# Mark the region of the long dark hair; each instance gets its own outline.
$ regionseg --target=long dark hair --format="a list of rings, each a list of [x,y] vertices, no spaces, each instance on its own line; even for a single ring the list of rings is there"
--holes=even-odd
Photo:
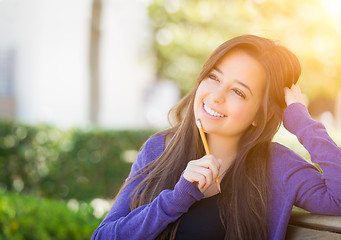
[[[284,93],[283,88],[297,82],[301,72],[300,64],[296,56],[285,48],[268,39],[250,35],[243,35],[224,42],[213,52],[204,65],[201,71],[193,89],[174,107],[170,110],[169,115],[172,127],[165,132],[173,136],[160,157],[146,166],[140,175],[148,172],[147,177],[134,189],[131,206],[131,211],[142,205],[150,203],[165,189],[173,189],[190,160],[202,158],[205,154],[195,122],[193,107],[195,94],[200,82],[205,79],[211,70],[223,56],[233,49],[237,48],[243,50],[261,63],[267,74],[267,80],[264,98],[256,117],[257,127],[250,126],[245,132],[240,140],[236,159],[225,175],[221,183],[222,191],[218,201],[221,221],[226,230],[225,239],[266,239],[268,232],[267,224],[268,204],[271,198],[270,189],[270,160],[271,142],[280,125],[285,107]],[[181,218],[171,224],[159,235],[157,239],[166,239],[167,235],[173,240]]]

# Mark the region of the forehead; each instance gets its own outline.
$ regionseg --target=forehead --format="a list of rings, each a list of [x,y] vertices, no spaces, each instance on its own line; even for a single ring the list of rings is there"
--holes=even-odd
[[[226,54],[219,60],[215,66],[215,68],[218,68],[226,79],[231,81],[236,80],[240,81],[246,84],[255,91],[261,91],[265,88],[266,80],[266,72],[262,64],[255,58],[249,54],[245,51],[240,49],[234,49]]]

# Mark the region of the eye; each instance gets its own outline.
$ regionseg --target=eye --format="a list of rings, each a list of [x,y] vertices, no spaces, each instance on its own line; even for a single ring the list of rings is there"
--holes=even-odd
[[[241,91],[237,89],[233,89],[233,90],[236,94],[244,99],[246,98],[246,95]]]
[[[211,73],[208,75],[208,78],[212,79],[212,80],[220,82],[219,81],[219,80],[217,76],[215,74]]]

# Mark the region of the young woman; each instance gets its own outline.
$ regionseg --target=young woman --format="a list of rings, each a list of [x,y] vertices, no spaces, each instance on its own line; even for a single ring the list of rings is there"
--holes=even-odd
[[[268,39],[250,35],[243,35],[225,42],[214,51],[205,64],[192,91],[179,102],[169,113],[174,122],[171,129],[153,135],[143,146],[122,189],[118,195],[112,208],[93,235],[92,239],[267,239],[284,239],[288,222],[293,204],[314,213],[341,215],[341,150],[328,135],[322,124],[312,120],[303,102],[300,90],[296,84],[301,72],[299,61],[290,51]],[[324,174],[289,149],[277,143],[273,143],[272,139],[283,119],[286,128],[293,133],[310,153],[312,162],[319,164]],[[207,139],[211,154],[206,156],[196,123],[197,117],[201,120]],[[221,192],[220,194],[215,180],[218,176],[220,180]]]

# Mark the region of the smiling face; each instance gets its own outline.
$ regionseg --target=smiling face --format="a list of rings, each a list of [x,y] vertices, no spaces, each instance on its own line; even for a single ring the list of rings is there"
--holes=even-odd
[[[195,119],[200,118],[205,132],[209,134],[214,134],[226,137],[235,137],[240,138],[245,130],[252,124],[256,124],[255,121],[256,114],[261,104],[263,98],[266,81],[266,72],[262,65],[254,58],[245,51],[238,49],[234,49],[229,52],[221,59],[201,82],[196,92],[194,103],[194,109]]]

